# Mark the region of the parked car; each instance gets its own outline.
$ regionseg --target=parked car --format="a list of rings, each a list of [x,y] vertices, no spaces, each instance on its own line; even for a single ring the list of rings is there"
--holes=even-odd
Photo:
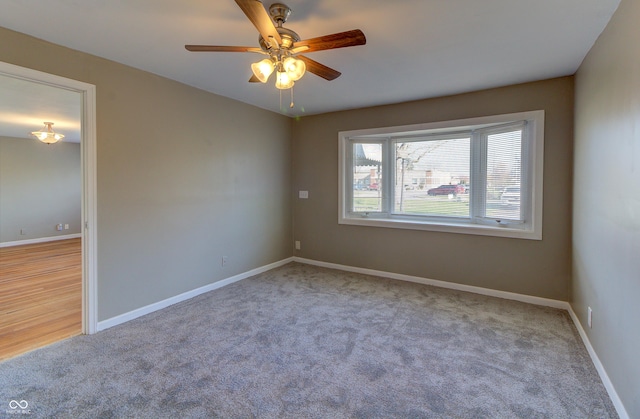
[[[372,183],[368,186],[368,190],[375,191],[379,190],[379,184],[377,183]]]
[[[515,187],[506,187],[501,195],[501,203],[505,205],[519,205],[520,203],[521,191],[519,186]]]
[[[458,185],[441,185],[435,188],[430,189],[426,192],[430,196],[445,195],[451,195],[455,196],[465,193],[465,189],[464,185],[456,184]]]

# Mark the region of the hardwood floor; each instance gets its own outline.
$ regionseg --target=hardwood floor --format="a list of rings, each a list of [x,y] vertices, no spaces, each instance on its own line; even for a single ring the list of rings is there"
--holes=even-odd
[[[81,257],[81,238],[43,243],[0,248],[0,361],[28,351],[81,333],[81,294],[82,280]]]

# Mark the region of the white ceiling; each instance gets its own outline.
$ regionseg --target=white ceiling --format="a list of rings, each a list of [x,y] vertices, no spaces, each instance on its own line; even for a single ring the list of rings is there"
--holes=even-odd
[[[266,84],[246,82],[251,75],[250,64],[263,58],[259,55],[250,53],[195,53],[184,50],[184,44],[257,46],[258,33],[233,0],[111,0],[0,0],[0,26],[148,71],[221,95],[289,116],[299,116],[421,99],[574,74],[619,4],[619,0],[335,0],[284,0],[294,11],[285,26],[295,31],[304,39],[360,28],[367,37],[367,45],[307,54],[311,58],[342,72],[342,77],[330,82],[308,73],[295,85],[295,108],[289,109],[289,91],[284,92],[280,109],[279,93],[271,81]],[[0,102],[5,101],[4,87],[0,86]],[[54,127],[63,130],[61,115]],[[42,119],[39,115],[36,128],[40,128]]]
[[[9,137],[22,138],[34,138],[30,133],[44,128],[44,122],[53,122],[53,130],[65,135],[64,141],[79,143],[81,130],[81,102],[82,98],[80,93],[29,81],[0,74],[0,135]]]

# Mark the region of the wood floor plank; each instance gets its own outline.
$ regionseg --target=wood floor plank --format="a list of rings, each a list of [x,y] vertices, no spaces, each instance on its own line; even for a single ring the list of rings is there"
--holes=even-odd
[[[0,248],[0,361],[81,333],[81,312],[82,308],[81,293],[82,286],[81,249],[81,238],[42,243]]]

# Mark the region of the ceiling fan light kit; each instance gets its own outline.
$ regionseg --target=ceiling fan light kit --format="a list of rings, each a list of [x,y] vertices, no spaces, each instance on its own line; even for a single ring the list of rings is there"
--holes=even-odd
[[[272,57],[264,59],[251,65],[252,72],[261,83],[266,83],[273,71],[277,69],[276,87],[279,89],[287,89],[293,86],[293,83],[301,78],[304,74],[306,70],[306,64],[301,60],[288,55],[284,60],[280,54],[274,54]]]
[[[306,70],[306,64],[301,60],[297,59],[293,57],[287,57],[283,62],[283,67],[285,71],[293,81],[297,81],[305,74]]]
[[[44,127],[39,131],[30,132],[32,135],[42,142],[46,144],[52,144],[57,142],[65,137],[63,134],[55,133],[52,127],[53,122],[44,122]]]
[[[273,72],[275,67],[273,61],[270,59],[266,58],[251,65],[252,72],[261,83],[266,83],[269,77]]]
[[[341,75],[341,73],[300,54],[366,44],[365,34],[359,29],[318,37],[301,41],[297,33],[282,26],[287,20],[291,13],[291,9],[283,3],[273,3],[267,11],[260,0],[235,0],[238,5],[260,34],[258,40],[260,48],[239,46],[185,45],[186,50],[194,52],[253,52],[269,56],[251,65],[253,76],[249,81],[266,83],[272,73],[276,72],[276,88],[281,90],[293,88],[295,81],[300,80],[307,71],[327,80],[333,80]]]
[[[294,84],[294,80],[293,80],[289,77],[288,73],[282,71],[278,71],[276,75],[276,83],[275,85],[277,89],[283,90],[292,88]]]

